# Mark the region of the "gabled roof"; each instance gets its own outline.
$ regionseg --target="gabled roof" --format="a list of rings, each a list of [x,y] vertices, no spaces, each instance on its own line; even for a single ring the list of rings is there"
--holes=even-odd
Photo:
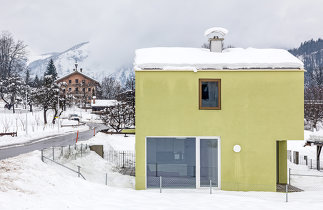
[[[61,80],[66,79],[66,78],[75,74],[79,74],[88,79],[93,81],[97,83],[99,83],[98,81],[86,75],[81,72],[76,70],[77,71],[73,71],[73,72],[66,75],[57,79],[56,82],[60,82]]]

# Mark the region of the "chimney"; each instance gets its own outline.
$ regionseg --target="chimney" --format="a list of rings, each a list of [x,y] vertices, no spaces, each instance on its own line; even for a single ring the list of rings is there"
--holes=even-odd
[[[96,96],[93,96],[93,104],[95,104],[95,102]]]
[[[218,27],[212,27],[214,28],[210,28],[205,31],[204,35],[209,38],[210,51],[213,52],[221,53],[223,49],[223,43],[224,37],[228,32],[228,30],[224,28]]]
[[[212,52],[222,52],[223,48],[223,42],[224,38],[219,38],[218,36],[214,36],[214,37],[209,39],[209,43],[211,53]]]
[[[80,68],[80,72],[82,72],[82,68]]]
[[[78,63],[76,61],[75,66],[76,71],[77,71]]]

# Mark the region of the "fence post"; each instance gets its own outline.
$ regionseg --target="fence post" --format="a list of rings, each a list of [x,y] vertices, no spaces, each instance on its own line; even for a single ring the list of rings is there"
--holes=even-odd
[[[52,147],[52,155],[54,161],[54,147]]]
[[[212,194],[212,180],[210,180],[210,194]]]
[[[162,176],[160,176],[160,193],[162,193]]]
[[[123,150],[122,155],[123,155],[122,158],[122,165],[123,163],[122,168],[125,168],[124,163],[125,150],[124,152]]]
[[[63,156],[63,146],[61,146],[61,156]]]
[[[41,151],[41,158],[42,162],[44,162],[43,155],[43,148]]]
[[[107,174],[106,172],[105,181],[105,185],[107,185]]]
[[[291,168],[289,168],[289,174],[288,179],[289,177],[288,184],[290,184],[291,177],[290,179],[291,175]]]
[[[288,202],[288,184],[286,184],[286,202]]]
[[[310,169],[312,169],[312,158],[311,161],[311,165]]]
[[[70,155],[70,144],[69,146],[69,157]]]
[[[80,177],[80,166],[76,166],[78,167],[78,177]]]

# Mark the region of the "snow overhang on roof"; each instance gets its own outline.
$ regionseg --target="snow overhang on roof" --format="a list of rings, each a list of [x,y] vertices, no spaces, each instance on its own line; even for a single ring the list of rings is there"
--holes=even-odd
[[[118,104],[118,101],[116,100],[98,100],[96,99],[94,104],[93,105],[93,101],[92,99],[91,106],[94,107],[109,107],[114,106]]]
[[[152,70],[156,69],[163,70],[205,70],[209,69],[212,70],[233,69],[231,70],[240,69],[304,69],[304,63],[284,49],[261,49],[249,48],[245,49],[239,48],[230,48],[226,49],[221,53],[212,52],[208,49],[202,48],[196,48],[158,47],[156,48],[145,48],[136,50],[135,62],[134,63],[135,70]]]

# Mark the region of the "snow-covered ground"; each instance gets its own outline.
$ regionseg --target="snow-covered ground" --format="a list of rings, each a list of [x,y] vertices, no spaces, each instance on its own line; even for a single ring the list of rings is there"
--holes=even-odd
[[[123,151],[134,151],[135,149],[135,135],[128,135],[128,137],[126,137],[122,134],[114,135],[107,134],[100,132],[94,137],[87,141],[88,144],[93,145],[97,144],[98,145],[103,145],[105,151],[112,149],[112,150]]]
[[[308,191],[289,194],[289,202],[285,204],[285,194],[272,192],[241,192],[219,191],[214,190],[212,195],[209,194],[209,189],[190,189],[186,190],[166,189],[160,194],[158,189],[151,190],[137,191],[133,189],[132,184],[133,178],[121,175],[111,171],[111,167],[105,162],[92,152],[84,157],[76,160],[66,160],[66,165],[73,167],[77,165],[81,165],[81,171],[88,180],[79,179],[76,174],[64,168],[49,162],[50,161],[41,162],[39,150],[24,155],[0,161],[0,210],[31,209],[35,210],[40,209],[115,209],[233,209],[321,209],[323,205],[322,191]],[[104,172],[108,172],[108,186],[105,185],[105,180]]]
[[[46,125],[44,124],[43,115],[43,111],[36,108],[33,112],[29,112],[25,110],[20,108],[16,110],[16,113],[12,113],[12,111],[3,108],[2,104],[0,104],[0,132],[17,132],[17,137],[5,136],[0,137],[0,146],[9,145],[28,142],[29,141],[40,138],[55,135],[60,135],[69,132],[83,131],[89,129],[87,125],[84,125],[76,127],[62,127],[58,128],[58,124],[52,124],[53,111],[49,110],[47,113],[47,118],[48,124]],[[68,116],[71,114],[76,114],[80,116],[82,122],[95,122],[99,123],[103,121],[101,121],[98,115],[91,114],[90,110],[86,111],[75,107],[66,109],[62,114],[60,121],[60,125],[75,125],[79,122],[76,121],[68,120]]]

